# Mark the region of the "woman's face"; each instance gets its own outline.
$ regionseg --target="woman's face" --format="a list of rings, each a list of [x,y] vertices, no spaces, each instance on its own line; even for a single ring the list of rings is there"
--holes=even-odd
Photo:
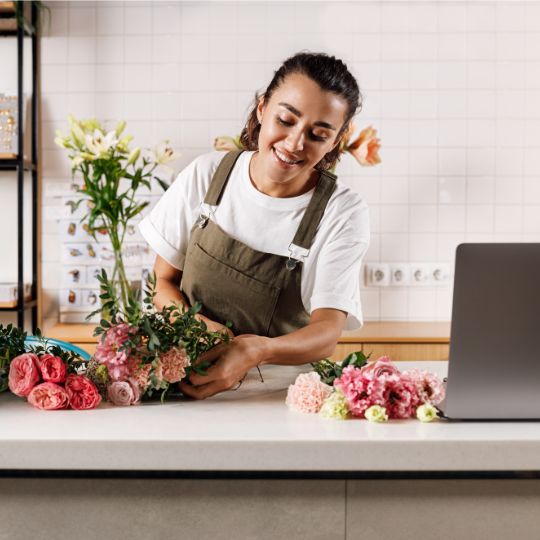
[[[256,110],[261,127],[259,137],[259,154],[257,168],[267,181],[278,185],[290,187],[292,191],[296,191],[312,177],[314,166],[339,143],[337,136],[344,122],[347,111],[347,103],[344,98],[321,89],[316,82],[302,74],[294,73],[287,76],[279,87],[275,90],[267,104],[262,98]]]

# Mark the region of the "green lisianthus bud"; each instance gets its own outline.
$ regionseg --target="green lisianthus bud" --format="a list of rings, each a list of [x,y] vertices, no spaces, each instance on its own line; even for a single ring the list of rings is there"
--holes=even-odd
[[[366,419],[371,422],[378,422],[376,423],[385,422],[389,419],[386,411],[386,408],[378,405],[373,405],[366,410],[364,414]]]
[[[422,422],[432,422],[438,418],[438,412],[436,408],[431,404],[425,403],[417,408],[416,415],[418,419]]]

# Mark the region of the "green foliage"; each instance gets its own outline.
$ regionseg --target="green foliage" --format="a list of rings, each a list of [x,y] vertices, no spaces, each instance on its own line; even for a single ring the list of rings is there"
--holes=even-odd
[[[361,350],[350,354],[341,362],[335,362],[329,359],[325,359],[311,364],[316,372],[320,375],[322,382],[329,385],[332,385],[335,379],[340,377],[345,367],[349,366],[353,366],[356,368],[360,368],[366,364],[370,355],[366,356]]]
[[[14,358],[25,352],[25,341],[27,334],[22,330],[10,324],[5,327],[0,323],[0,392],[5,391],[8,386],[8,380],[9,362]]]

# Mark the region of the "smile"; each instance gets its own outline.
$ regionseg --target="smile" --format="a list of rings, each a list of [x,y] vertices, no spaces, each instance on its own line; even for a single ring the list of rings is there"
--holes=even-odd
[[[283,165],[291,167],[291,166],[295,166],[302,162],[303,160],[294,161],[289,159],[275,148],[273,146],[272,150],[274,155],[279,163]]]

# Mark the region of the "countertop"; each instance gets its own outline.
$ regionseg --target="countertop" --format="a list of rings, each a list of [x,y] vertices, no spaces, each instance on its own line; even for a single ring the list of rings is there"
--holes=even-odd
[[[7,394],[0,395],[0,470],[21,470],[214,471],[529,471],[540,471],[540,422],[438,422],[423,424],[416,420],[396,420],[377,425],[360,419],[337,421],[291,411],[285,405],[286,388],[302,369],[293,367],[264,366],[264,383],[260,382],[256,371],[250,373],[239,390],[222,394],[204,401],[175,400],[162,404],[158,402],[127,408],[118,408],[105,404],[92,411],[38,411],[20,398]],[[418,366],[446,376],[447,362],[399,362],[401,370]]]

